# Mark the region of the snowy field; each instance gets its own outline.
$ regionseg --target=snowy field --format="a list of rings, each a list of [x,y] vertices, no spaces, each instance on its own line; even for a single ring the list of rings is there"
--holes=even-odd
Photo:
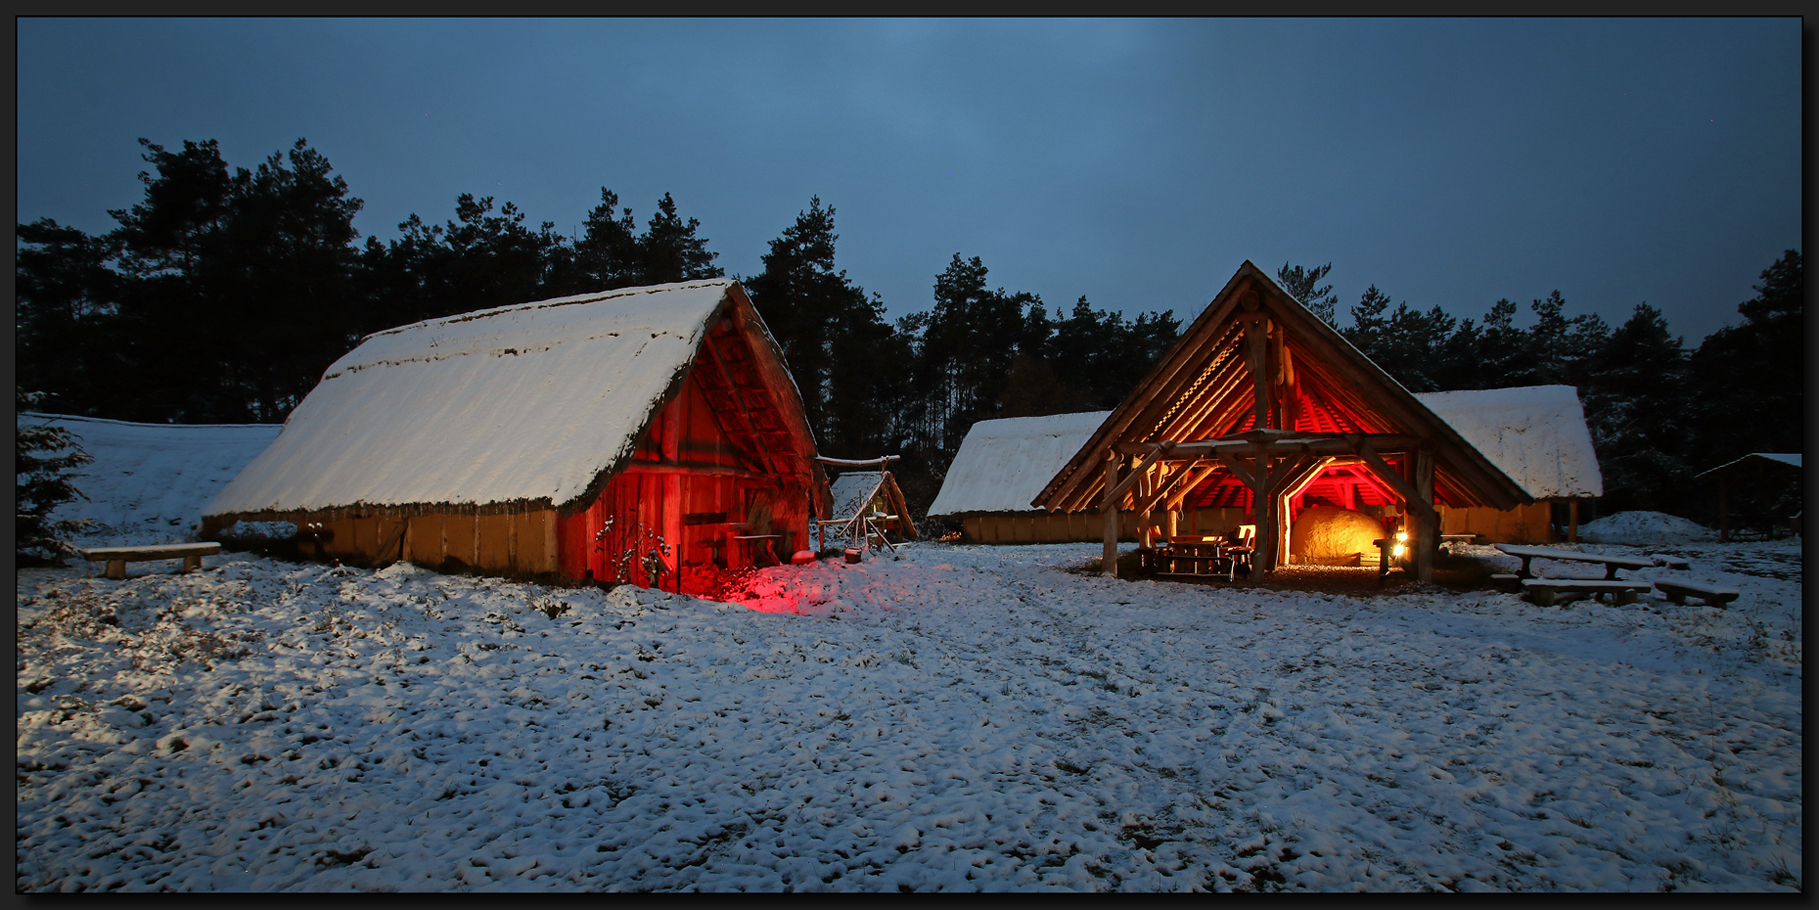
[[[1093,562],[1097,545],[909,546],[900,559],[765,570],[746,593],[754,609],[632,589],[552,588],[396,566],[375,572],[225,553],[185,576],[171,563],[132,563],[126,581],[107,581],[90,564],[18,572],[16,888],[22,892],[93,890],[937,890],[1799,890],[1802,886],[1801,543],[1597,544],[1598,551],[1686,556],[1691,572],[1643,571],[1642,577],[1701,577],[1743,590],[1728,610],[1662,600],[1543,608],[1509,594],[1394,583],[1349,594],[1108,579],[1068,570]],[[1474,547],[1471,553],[1513,569],[1516,560]]]
[[[1086,546],[912,547],[903,559],[768,570],[757,593],[774,613],[629,589],[554,589],[398,567],[372,572],[227,554],[188,577],[141,570],[116,583],[85,569],[25,569],[19,579],[17,853],[19,890],[1246,889],[1771,890],[1801,887],[1801,624],[1797,543],[1682,547],[1702,575],[1744,587],[1730,610],[1661,602],[1540,608],[1508,594],[1401,587],[1366,598],[1108,579],[1064,572],[1091,558]]]

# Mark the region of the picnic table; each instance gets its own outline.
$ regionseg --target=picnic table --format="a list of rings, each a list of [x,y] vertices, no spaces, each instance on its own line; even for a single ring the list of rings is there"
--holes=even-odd
[[[1496,543],[1495,548],[1504,553],[1522,559],[1518,578],[1527,579],[1536,577],[1531,570],[1531,561],[1537,558],[1600,564],[1605,566],[1605,579],[1615,580],[1620,569],[1656,568],[1656,562],[1651,559],[1519,545]]]

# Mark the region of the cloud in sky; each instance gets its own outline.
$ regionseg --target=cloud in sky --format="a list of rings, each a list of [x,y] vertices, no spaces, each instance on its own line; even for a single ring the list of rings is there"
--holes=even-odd
[[[138,136],[168,146],[215,137],[231,165],[250,167],[304,135],[367,202],[356,226],[384,241],[409,214],[446,221],[460,192],[495,196],[566,232],[577,229],[605,185],[644,220],[666,190],[694,218],[729,273],[755,274],[761,253],[815,194],[838,210],[840,266],[898,315],[930,306],[933,279],[954,253],[984,258],[992,284],[1040,293],[1052,311],[1085,294],[1096,307],[1195,314],[1247,257],[1264,267],[1331,262],[1342,313],[1373,282],[1395,299],[1477,318],[1502,296],[1524,305],[1559,288],[1573,313],[1596,311],[1616,325],[1647,300],[1691,343],[1730,321],[1761,270],[1801,240],[1801,25],[1799,19],[1086,19],[26,19],[18,20],[19,221],[48,217],[98,233],[114,226],[106,211],[140,201]]]

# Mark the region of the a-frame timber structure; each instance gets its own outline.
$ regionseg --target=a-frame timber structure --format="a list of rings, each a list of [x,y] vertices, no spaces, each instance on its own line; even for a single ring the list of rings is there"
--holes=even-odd
[[[1439,526],[1436,504],[1507,509],[1534,502],[1530,495],[1404,388],[1247,260],[1166,355],[1031,503],[1054,512],[1098,509],[1105,518],[1104,563],[1106,574],[1116,575],[1118,509],[1164,513],[1153,525],[1171,536],[1184,504],[1246,505],[1256,526],[1255,579],[1287,562],[1291,500],[1318,482],[1324,490],[1339,490],[1348,507],[1354,496],[1397,506],[1412,544],[1414,577],[1430,582]]]

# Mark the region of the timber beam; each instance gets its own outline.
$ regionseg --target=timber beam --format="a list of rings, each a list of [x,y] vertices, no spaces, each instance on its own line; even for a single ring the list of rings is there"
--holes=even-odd
[[[1171,460],[1185,461],[1203,458],[1220,458],[1225,455],[1250,457],[1265,456],[1312,455],[1319,456],[1363,455],[1365,446],[1377,452],[1392,452],[1422,448],[1424,441],[1421,437],[1399,434],[1315,434],[1278,431],[1246,432],[1232,437],[1175,443],[1167,458]],[[1114,452],[1125,455],[1148,455],[1158,443],[1124,442],[1113,445]]]

